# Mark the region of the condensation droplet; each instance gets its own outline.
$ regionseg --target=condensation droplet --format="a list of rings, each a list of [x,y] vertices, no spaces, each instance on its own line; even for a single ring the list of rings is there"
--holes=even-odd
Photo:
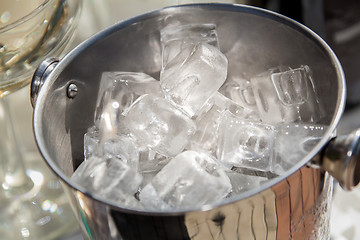
[[[6,11],[4,12],[3,13],[0,18],[1,23],[5,24],[9,22],[11,17],[11,16],[10,12]]]

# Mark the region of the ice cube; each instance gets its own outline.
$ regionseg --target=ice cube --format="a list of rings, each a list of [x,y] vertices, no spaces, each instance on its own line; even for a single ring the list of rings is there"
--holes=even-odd
[[[218,159],[227,164],[238,167],[242,167],[267,171],[272,169],[272,152],[274,143],[275,131],[273,126],[259,122],[251,121],[240,118],[227,111],[222,118],[219,128],[217,155]]]
[[[227,110],[239,117],[246,119],[251,119],[258,120],[259,118],[257,113],[249,109],[242,107],[220,93],[216,91],[216,93],[212,95],[205,105],[201,108],[195,122],[197,128],[195,133],[191,139],[189,149],[194,149],[192,150],[200,149],[215,153],[216,149],[217,141],[217,135],[220,119],[224,112]]]
[[[317,122],[321,117],[321,107],[317,96],[315,87],[310,69],[308,66],[301,66],[295,69],[277,67],[279,68],[272,69],[255,77],[251,78],[251,83],[253,90],[256,103],[262,120],[269,123],[288,122],[300,121],[307,122]]]
[[[103,197],[111,194],[111,192],[116,190],[124,195],[134,195],[137,191],[140,185],[142,180],[142,176],[135,170],[121,160],[114,158],[103,159],[93,156],[88,159],[82,162],[80,166],[76,170],[73,174],[71,178],[72,180],[83,187],[92,194],[96,194]]]
[[[236,116],[242,118],[253,120],[260,120],[260,118],[259,114],[255,111],[249,108],[240,105],[235,102],[229,98],[225,96],[219,92],[215,92],[207,102],[207,105],[213,106],[217,106],[222,109],[227,110]]]
[[[99,146],[100,138],[100,134],[98,129],[94,126],[90,128],[87,131],[84,135],[84,153],[85,159],[87,159],[91,157],[92,155],[97,154]]]
[[[162,96],[162,92],[160,87],[159,82],[150,76],[144,73],[136,72],[104,72],[102,75],[99,89],[96,107],[95,116],[95,122],[97,122],[106,111],[115,111],[109,107],[116,108],[116,111],[120,112],[116,115],[119,115],[125,110],[140,96],[146,93],[150,93],[154,95]],[[107,104],[110,106],[106,109]]]
[[[159,154],[154,151],[150,149],[147,149],[149,150],[140,153],[141,157],[140,158],[139,165],[139,169],[140,173],[144,174],[149,173],[154,173],[156,174],[158,172],[169,162],[170,158]]]
[[[99,134],[100,142],[103,142],[114,137],[115,136],[119,133],[126,133],[127,129],[125,125],[123,125],[123,118],[124,118],[121,114],[122,111],[120,110],[118,101],[116,100],[110,100],[110,101],[106,103],[102,109],[102,113],[97,121],[95,121],[95,126],[97,126],[99,130]]]
[[[230,197],[235,196],[243,192],[260,187],[261,183],[262,183],[268,180],[266,177],[253,175],[249,175],[241,173],[234,171],[226,171],[227,174],[231,182],[232,188],[232,189],[231,193],[226,197]]]
[[[305,157],[315,146],[322,138],[325,133],[327,129],[327,125],[318,124],[296,123],[286,123],[276,125],[276,140],[274,146],[276,170],[276,173],[280,174],[287,170]]]
[[[124,122],[132,134],[143,144],[154,150],[160,154],[166,156],[174,156],[182,151],[188,143],[190,137],[194,132],[196,127],[192,120],[189,118],[182,112],[165,99],[146,94],[137,99],[125,114]]]
[[[216,150],[217,138],[217,131],[221,114],[224,110],[215,105],[214,105],[205,113],[200,115],[195,122],[196,126],[196,130],[195,134],[191,137],[188,148],[194,150],[199,150],[199,149],[208,151],[213,154]]]
[[[117,158],[121,160],[126,163],[135,170],[138,170],[139,160],[139,150],[137,145],[135,141],[131,136],[127,135],[118,135],[104,142],[102,148],[103,146],[103,154],[105,158]]]
[[[154,177],[150,183],[143,188],[139,195],[140,201],[146,208],[151,209],[161,210],[178,209],[190,207],[197,207],[220,200],[230,193],[231,189],[231,184],[229,179],[225,172],[224,168],[215,161],[211,156],[201,152],[189,151],[185,151],[175,157]]]
[[[186,48],[180,53],[170,62],[167,65],[161,73],[160,78],[160,84],[166,97],[175,103],[180,108],[184,110],[190,117],[194,116],[212,95],[219,89],[226,79],[227,71],[227,59],[217,48],[208,44],[197,44],[192,47]]]
[[[162,64],[163,68],[177,55],[184,49],[191,46],[202,42],[207,43],[216,47],[219,48],[216,30],[216,26],[213,24],[188,24],[186,25],[174,26],[166,27],[160,31],[161,36],[162,52],[163,63]]]
[[[117,158],[128,164],[135,169],[138,169],[139,159],[139,148],[135,140],[131,136],[127,135],[116,135],[111,138],[107,139],[103,141],[100,141],[100,133],[98,129],[93,125],[84,135],[84,153],[85,159],[95,156],[102,158]]]
[[[257,111],[256,101],[255,100],[254,95],[250,81],[242,78],[231,77],[233,78],[227,80],[224,85],[220,88],[219,92],[241,106],[252,110]]]
[[[133,209],[140,210],[144,209],[140,202],[139,201],[136,197],[136,194],[138,193],[132,194],[124,194],[124,192],[119,188],[115,188],[110,191],[103,193],[102,192],[102,197],[107,200],[110,201],[114,202],[116,204],[128,209],[130,208]]]
[[[151,149],[147,148],[147,149],[140,152],[139,167],[139,171],[142,175],[143,176],[143,180],[141,185],[141,189],[150,182],[157,173],[169,162],[170,158],[159,154]]]

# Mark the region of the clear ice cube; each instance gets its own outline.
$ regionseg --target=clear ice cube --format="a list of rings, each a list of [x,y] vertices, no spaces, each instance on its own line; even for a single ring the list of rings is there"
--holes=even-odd
[[[214,46],[219,48],[216,30],[216,26],[213,24],[188,24],[186,25],[174,26],[166,27],[160,31],[161,36],[162,52],[162,64],[163,68],[177,55],[184,49],[196,44],[203,42]]]
[[[229,98],[225,96],[219,92],[215,92],[207,102],[207,105],[213,106],[217,106],[222,109],[227,110],[236,116],[242,118],[253,120],[260,120],[260,117],[258,113],[250,108],[245,107],[240,105]],[[206,106],[203,108],[206,109]]]
[[[251,83],[253,90],[256,103],[262,120],[269,123],[288,122],[300,121],[307,122],[317,122],[321,117],[321,106],[318,99],[310,68],[307,66],[301,66],[295,69],[280,67],[270,70],[255,77],[251,78]]]
[[[192,150],[200,149],[215,153],[217,144],[217,135],[219,123],[223,113],[227,110],[237,116],[246,119],[260,120],[259,119],[258,113],[249,109],[242,107],[220,93],[216,91],[216,93],[212,95],[205,105],[200,109],[199,114],[196,118],[195,123],[197,128],[195,133],[190,140],[190,144],[189,149],[194,149]]]
[[[167,156],[174,156],[182,151],[188,143],[190,137],[195,131],[196,126],[191,119],[165,99],[146,94],[137,99],[125,114],[124,122],[125,124],[138,141],[162,155]]]
[[[259,122],[251,121],[241,118],[235,116],[231,113],[227,111],[223,116],[219,128],[217,155],[218,159],[227,164],[234,166],[260,170],[265,171],[271,170],[272,166],[272,160],[275,131],[273,126]]]
[[[160,74],[160,84],[165,95],[168,99],[172,101],[180,108],[184,111],[191,117],[195,115],[206,102],[221,86],[225,81],[227,73],[227,58],[221,53],[219,49],[208,44],[197,44],[182,51],[170,62],[169,62]]]
[[[141,189],[150,182],[153,178],[170,160],[170,158],[159,154],[151,149],[147,149],[140,152],[139,167],[139,171],[142,175],[143,177],[143,181],[141,185]]]
[[[82,162],[72,175],[71,179],[75,182],[80,185],[93,194],[96,194],[103,197],[110,196],[112,191],[118,191],[118,192],[128,196],[134,195],[137,192],[142,180],[142,176],[138,172],[122,161],[118,159],[114,158],[102,159],[98,157],[93,156],[88,159]]]
[[[99,130],[99,134],[100,142],[103,142],[114,137],[115,136],[119,133],[126,133],[127,129],[125,125],[123,125],[123,118],[124,118],[121,114],[122,111],[120,110],[118,101],[116,100],[110,100],[110,101],[106,103],[102,109],[102,112],[98,119],[95,123],[95,125]]]
[[[275,126],[276,128],[276,141],[274,145],[276,173],[281,174],[287,170],[305,157],[315,146],[323,137],[327,129],[326,125],[317,124],[301,123],[289,123],[287,124],[283,123]]]
[[[190,207],[197,207],[220,200],[229,194],[231,190],[231,184],[229,179],[225,172],[224,168],[209,155],[202,152],[189,151],[185,151],[173,158],[152,180],[152,181],[143,188],[139,195],[140,201],[145,208],[152,209],[161,210],[178,209]]]
[[[229,80],[226,81],[224,85],[220,88],[219,92],[241,106],[252,110],[257,112],[256,102],[254,96],[254,95],[250,81],[242,78],[234,78],[234,77]]]
[[[140,96],[146,93],[150,93],[154,95],[162,96],[162,92],[160,87],[159,82],[150,76],[144,73],[136,72],[104,72],[102,75],[98,93],[96,108],[95,113],[95,123],[97,123],[101,118],[105,118],[104,121],[107,122],[106,118],[110,118],[102,115],[118,116],[125,110]],[[118,114],[114,115],[115,110]],[[122,121],[120,119],[118,122]]]
[[[140,153],[141,156],[139,162],[139,169],[140,173],[144,174],[151,173],[156,173],[158,172],[169,162],[170,158],[159,154],[154,151],[150,149],[147,150]]]
[[[196,130],[195,134],[191,138],[189,144],[188,149],[197,150],[199,149],[208,151],[212,153],[216,152],[217,136],[217,131],[221,114],[224,110],[215,105],[209,109],[209,110],[202,114],[197,118],[195,122],[196,126]]]

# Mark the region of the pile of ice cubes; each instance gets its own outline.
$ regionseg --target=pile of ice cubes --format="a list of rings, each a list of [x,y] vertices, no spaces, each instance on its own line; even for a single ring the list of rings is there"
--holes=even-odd
[[[215,24],[190,24],[168,27],[161,31],[161,37],[163,64],[159,80],[141,72],[103,72],[98,95],[94,126],[90,128],[84,137],[85,160],[74,172],[72,179],[80,184],[89,191],[126,208],[131,208],[161,211],[195,208],[216,202],[254,188],[270,179],[283,173],[304,157],[321,138],[327,127],[317,123],[321,118],[321,106],[318,99],[310,68],[306,65],[293,68],[280,66],[272,68],[249,79],[244,79],[237,76],[227,76],[228,59],[220,50]]]

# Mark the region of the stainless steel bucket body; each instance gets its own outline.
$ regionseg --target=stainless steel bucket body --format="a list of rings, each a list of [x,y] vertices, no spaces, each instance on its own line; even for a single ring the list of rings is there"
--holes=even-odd
[[[310,30],[296,22],[275,13],[253,7],[222,4],[204,4],[171,7],[151,12],[117,24],[95,35],[77,47],[59,62],[53,62],[44,82],[40,81],[41,91],[38,93],[34,111],[34,132],[39,149],[50,167],[63,181],[86,238],[91,239],[325,239],[329,237],[328,223],[332,186],[332,180],[328,173],[318,168],[308,167],[309,163],[319,158],[319,153],[333,136],[344,106],[345,94],[345,84],[343,72],[337,58],[325,42]],[[70,176],[83,160],[83,136],[89,126],[93,126],[96,97],[102,71],[124,71],[143,72],[158,78],[161,66],[161,52],[159,30],[169,24],[178,23],[216,23],[221,51],[227,56],[230,62],[228,74],[250,76],[280,65],[286,65],[294,67],[306,64],[312,69],[314,80],[318,90],[319,100],[324,107],[324,118],[319,122],[330,126],[321,140],[310,153],[284,175],[273,179],[262,186],[218,204],[185,211],[163,212],[139,211],[132,209],[124,209],[117,205],[90,193],[70,180]]]
[[[118,209],[98,201],[83,193],[68,186],[65,187],[82,229],[85,239],[223,239],[247,239],[251,240],[266,239],[330,239],[329,223],[330,215],[330,207],[333,183],[330,175],[318,169],[309,168],[305,166],[283,181],[250,197],[224,205],[205,210],[163,214],[134,212]]]

